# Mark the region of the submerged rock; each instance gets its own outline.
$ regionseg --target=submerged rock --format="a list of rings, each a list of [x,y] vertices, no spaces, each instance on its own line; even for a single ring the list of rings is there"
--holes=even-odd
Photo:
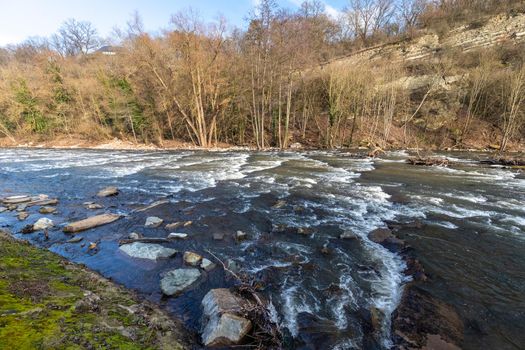
[[[305,345],[304,349],[332,349],[337,342],[339,333],[339,329],[333,321],[305,312],[300,312],[297,317],[298,329],[298,339]]]
[[[163,219],[156,217],[148,217],[146,220],[145,225],[146,227],[151,228],[156,228],[160,226],[163,222]]]
[[[79,236],[75,237],[67,241],[67,243],[77,243],[83,240],[83,238]]]
[[[51,214],[56,212],[57,211],[56,207],[46,206],[39,208],[39,213],[44,214]]]
[[[173,230],[178,228],[184,225],[184,223],[182,222],[176,222],[174,223],[168,224],[164,227],[168,230]]]
[[[236,345],[240,343],[252,328],[252,322],[249,320],[239,315],[246,301],[236,296],[227,289],[213,289],[208,292],[202,301],[204,324],[205,325],[202,334],[202,341],[205,346],[212,347],[224,347]]]
[[[213,239],[217,241],[222,240],[223,240],[225,235],[223,234],[225,233],[214,233],[213,235]]]
[[[345,231],[340,235],[340,239],[358,239],[359,237],[358,235],[351,231]]]
[[[34,224],[33,225],[33,230],[36,231],[48,229],[53,227],[54,225],[53,221],[51,219],[45,218],[41,218]]]
[[[22,204],[18,205],[16,209],[18,212],[22,212],[26,210],[27,206],[27,204],[23,203],[25,204]]]
[[[276,202],[272,207],[272,208],[276,209],[280,209],[287,205],[286,201],[282,200],[280,200]]]
[[[206,258],[203,258],[201,263],[200,266],[202,269],[208,272],[214,269],[217,266],[213,262]]]
[[[0,213],[2,213],[8,210],[8,208],[1,206],[0,207]]]
[[[160,283],[161,289],[164,294],[170,296],[177,295],[181,293],[188,288],[198,280],[201,275],[201,273],[198,269],[194,268],[187,269],[178,269],[170,271],[163,277]]]
[[[136,258],[152,260],[156,260],[160,258],[168,258],[176,254],[178,252],[175,250],[170,248],[166,248],[160,245],[156,244],[150,244],[137,242],[129,244],[123,245],[118,249],[131,257]]]
[[[184,262],[189,265],[194,266],[198,266],[201,262],[203,258],[199,254],[192,252],[187,251],[187,252],[184,253],[183,258]]]
[[[17,216],[18,220],[22,221],[26,220],[29,216],[29,213],[25,212],[20,212]]]
[[[97,196],[100,197],[104,197],[115,196],[119,194],[119,191],[117,187],[111,186],[106,188],[105,188],[98,192]]]

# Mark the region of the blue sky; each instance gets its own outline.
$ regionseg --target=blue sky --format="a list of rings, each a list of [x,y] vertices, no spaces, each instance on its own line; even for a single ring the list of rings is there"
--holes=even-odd
[[[0,46],[20,42],[31,36],[47,36],[55,32],[62,22],[69,18],[91,21],[103,36],[110,34],[113,27],[119,26],[123,27],[132,13],[136,10],[141,14],[146,30],[153,32],[168,26],[170,15],[178,11],[191,7],[198,10],[202,17],[206,20],[213,20],[219,13],[228,19],[229,23],[236,26],[244,26],[246,16],[253,7],[257,0],[135,0],[8,0],[0,0]],[[333,13],[345,6],[348,0],[324,0],[329,12]],[[280,6],[294,8],[302,0],[279,0]]]

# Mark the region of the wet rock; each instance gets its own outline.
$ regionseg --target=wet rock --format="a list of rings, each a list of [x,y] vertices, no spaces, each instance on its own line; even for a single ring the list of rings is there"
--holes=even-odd
[[[36,231],[49,229],[53,227],[54,225],[53,221],[51,219],[45,218],[41,218],[34,224],[33,225],[33,230]]]
[[[228,259],[226,263],[226,267],[233,272],[236,273],[240,272],[241,267],[239,263],[232,259]]]
[[[186,239],[188,238],[188,234],[184,233],[171,233],[168,235],[168,239]]]
[[[442,301],[435,298],[428,292],[411,283],[405,287],[400,304],[392,316],[393,339],[396,347],[402,348],[455,349],[460,345],[463,339],[464,329],[463,323],[454,308]],[[440,344],[445,347],[431,347],[432,344]]]
[[[359,236],[353,232],[351,231],[345,231],[340,235],[340,239],[346,239],[350,240],[359,239]]]
[[[30,196],[22,195],[20,196],[12,196],[1,199],[4,204],[18,204],[32,201]]]
[[[274,209],[280,209],[287,205],[286,201],[282,200],[280,200],[276,202],[272,207]]]
[[[206,258],[203,258],[201,263],[200,266],[202,269],[208,272],[214,269],[217,266],[213,262]]]
[[[103,206],[97,203],[91,202],[85,202],[83,204],[85,208],[91,210],[95,210],[102,209],[103,207]]]
[[[218,240],[223,240],[225,235],[223,234],[225,233],[214,233],[213,236],[213,240],[220,241]]]
[[[242,231],[237,231],[235,237],[237,241],[242,241],[247,239],[248,237],[247,233],[246,233]]]
[[[297,142],[290,145],[291,150],[292,149],[302,149],[303,147],[303,145],[301,143]]]
[[[145,227],[150,228],[156,228],[160,226],[163,222],[163,219],[156,217],[149,217],[147,219],[146,218]]]
[[[238,315],[247,301],[236,296],[227,289],[213,289],[208,292],[202,301],[204,324],[205,325],[202,334],[202,341],[205,346],[210,347],[226,347],[240,344],[244,338],[252,328],[252,321]]]
[[[63,229],[64,232],[69,233],[74,233],[84,231],[92,228],[111,223],[121,218],[121,215],[115,214],[104,214],[95,216],[69,224]]]
[[[192,266],[199,266],[203,258],[199,254],[192,252],[187,251],[187,252],[184,253],[183,258],[184,262],[189,265]]]
[[[134,232],[133,232],[129,234],[128,238],[132,240],[136,240],[142,238],[142,235],[138,233]]]
[[[314,229],[301,227],[297,229],[297,233],[303,235],[308,236],[312,234]]]
[[[29,216],[29,213],[25,212],[20,212],[17,216],[18,220],[22,221],[26,220]]]
[[[100,197],[106,197],[115,196],[119,194],[119,191],[117,187],[111,186],[106,188],[105,188],[98,192],[97,196]]]
[[[369,239],[376,243],[380,244],[389,250],[394,252],[398,252],[405,246],[405,242],[403,240],[399,239],[393,235],[391,229],[381,228],[373,231],[368,235]]]
[[[18,212],[22,212],[26,210],[27,206],[27,204],[22,204],[18,205],[16,209]]]
[[[67,241],[67,243],[77,243],[82,241],[83,239],[82,237],[78,236],[76,237],[75,237]]]
[[[41,199],[33,200],[27,203],[27,205],[28,207],[33,206],[56,206],[58,203],[58,199],[54,198],[56,199]]]
[[[198,280],[202,273],[198,269],[192,268],[188,269],[178,269],[170,271],[162,278],[161,283],[161,289],[164,294],[170,296],[178,295],[188,288]]]
[[[56,207],[46,206],[39,208],[39,213],[44,214],[51,214],[56,212],[57,211]]]
[[[8,210],[8,208],[1,206],[0,207],[0,213],[2,213]]]
[[[182,222],[177,222],[169,224],[168,224],[164,227],[168,230],[173,230],[183,226],[185,224]]]
[[[298,314],[297,318],[298,328],[298,340],[303,343],[305,349],[332,349],[337,342],[339,331],[334,322],[324,318],[319,317],[309,313],[303,312]]]
[[[129,244],[123,245],[118,249],[131,257],[136,258],[152,260],[156,260],[160,258],[168,258],[176,254],[178,252],[175,250],[170,248],[166,248],[160,245],[156,244],[152,244],[137,242]]]
[[[9,205],[7,207],[9,211],[13,211],[13,210],[17,209],[18,206],[15,204],[7,204]]]

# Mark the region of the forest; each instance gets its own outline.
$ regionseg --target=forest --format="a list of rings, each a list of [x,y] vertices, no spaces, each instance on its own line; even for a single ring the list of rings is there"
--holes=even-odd
[[[518,148],[525,136],[525,82],[524,45],[502,42],[496,45],[467,51],[448,49],[421,60],[393,61],[387,55],[358,65],[344,64],[344,58],[380,46],[414,42],[431,32],[443,40],[457,26],[477,27],[494,15],[516,16],[525,12],[525,2],[512,0],[350,0],[337,16],[328,14],[321,1],[305,0],[296,11],[281,6],[274,0],[263,0],[247,15],[246,28],[234,28],[222,17],[211,23],[204,22],[196,11],[189,9],[172,15],[169,25],[157,34],[146,33],[139,13],[135,13],[124,28],[116,28],[110,38],[101,38],[92,23],[75,19],[65,21],[53,36],[45,38],[28,38],[25,42],[0,49],[0,137],[12,143],[54,140],[64,138],[97,142],[114,138],[164,147],[175,141],[206,148],[224,145],[249,146],[259,149],[288,148],[295,144],[316,148],[367,147],[492,148],[502,150]],[[461,81],[452,89],[442,89],[433,81],[411,90],[398,83],[408,76],[442,77],[461,76]]]

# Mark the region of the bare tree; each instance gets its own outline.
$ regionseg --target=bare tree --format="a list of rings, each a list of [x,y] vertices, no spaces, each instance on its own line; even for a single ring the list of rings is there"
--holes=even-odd
[[[350,0],[350,7],[346,10],[349,22],[356,36],[365,43],[367,42],[370,36],[376,34],[390,23],[395,11],[394,0]]]
[[[418,23],[419,19],[421,15],[428,6],[428,0],[400,0],[397,6],[397,11],[398,20],[400,24],[404,30],[410,30],[415,27]]]
[[[52,35],[52,44],[55,50],[65,56],[69,56],[84,55],[89,53],[96,49],[100,44],[100,39],[97,34],[97,31],[90,22],[84,21],[78,21],[74,19],[69,19],[64,22],[56,34]]]

